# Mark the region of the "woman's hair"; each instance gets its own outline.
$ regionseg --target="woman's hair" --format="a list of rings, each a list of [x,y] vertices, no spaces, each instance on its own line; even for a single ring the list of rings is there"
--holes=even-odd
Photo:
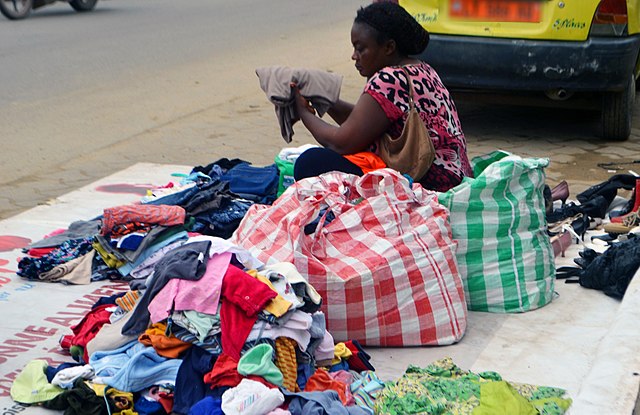
[[[386,1],[380,1],[359,9],[354,22],[359,23],[363,23],[371,27],[377,31],[377,41],[380,45],[387,40],[394,40],[397,48],[400,53],[404,55],[413,55],[421,53],[427,46],[429,41],[429,34],[404,8],[397,4]]]

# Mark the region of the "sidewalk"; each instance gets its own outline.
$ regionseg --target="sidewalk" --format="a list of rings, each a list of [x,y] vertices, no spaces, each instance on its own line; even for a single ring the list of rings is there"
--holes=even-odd
[[[607,297],[602,292],[557,282],[556,289],[558,295],[551,304],[529,313],[505,315],[475,312],[469,312],[467,333],[459,344],[443,347],[421,347],[400,349],[367,348],[378,376],[385,381],[400,377],[409,364],[425,366],[435,360],[449,356],[461,368],[475,372],[496,371],[510,381],[565,388],[574,402],[570,414],[576,415],[601,414],[631,414],[635,405],[640,381],[640,355],[636,352],[640,340],[640,280],[634,279],[622,303]],[[171,173],[189,173],[191,166],[139,163],[28,211],[0,222],[0,312],[4,318],[0,324],[0,407],[2,413],[49,414],[54,412],[36,407],[23,408],[11,400],[9,392],[13,378],[32,359],[43,359],[53,366],[72,359],[58,347],[59,337],[70,332],[69,327],[77,323],[97,299],[128,288],[126,283],[101,282],[85,286],[73,286],[25,281],[15,275],[21,247],[75,220],[88,220],[102,213],[103,208],[137,201],[148,185],[162,185],[172,180]],[[575,244],[564,258],[558,258],[558,265],[570,264],[580,247]]]

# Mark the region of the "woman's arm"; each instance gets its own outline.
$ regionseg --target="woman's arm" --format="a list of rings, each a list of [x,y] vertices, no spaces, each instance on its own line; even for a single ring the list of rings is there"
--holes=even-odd
[[[338,100],[327,112],[330,117],[339,125],[343,124],[350,114],[354,108],[354,104],[342,100]]]
[[[391,124],[380,105],[368,94],[362,94],[342,124],[338,126],[331,125],[308,110],[307,100],[299,94],[298,88],[294,87],[294,91],[296,98],[296,108],[303,123],[319,144],[342,154],[351,154],[365,150],[386,132]]]

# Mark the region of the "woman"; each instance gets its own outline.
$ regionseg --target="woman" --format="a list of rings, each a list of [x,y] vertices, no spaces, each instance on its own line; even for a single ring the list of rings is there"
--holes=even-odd
[[[323,148],[310,149],[299,156],[294,168],[294,176],[296,180],[335,170],[360,175],[368,171],[386,166],[376,154],[376,143],[383,134],[388,133],[393,137],[398,137],[402,132],[409,107],[407,78],[402,67],[409,73],[416,108],[428,130],[436,150],[436,157],[431,167],[422,178],[415,178],[426,188],[439,191],[445,191],[459,184],[464,176],[471,176],[472,172],[466,152],[466,144],[453,100],[437,74],[429,65],[410,56],[422,52],[429,42],[429,33],[405,10],[395,3],[381,2],[372,4],[359,10],[352,26],[351,39],[354,50],[352,58],[358,71],[367,81],[364,91],[355,105],[340,100],[327,112],[339,126],[332,125],[317,117],[307,101],[292,83],[296,97],[296,107],[301,121]]]

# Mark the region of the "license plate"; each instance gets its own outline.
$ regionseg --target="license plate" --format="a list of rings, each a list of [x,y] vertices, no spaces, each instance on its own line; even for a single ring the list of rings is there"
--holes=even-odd
[[[540,1],[534,0],[450,0],[450,17],[456,19],[460,19],[493,22],[540,22],[541,14],[541,6]]]

